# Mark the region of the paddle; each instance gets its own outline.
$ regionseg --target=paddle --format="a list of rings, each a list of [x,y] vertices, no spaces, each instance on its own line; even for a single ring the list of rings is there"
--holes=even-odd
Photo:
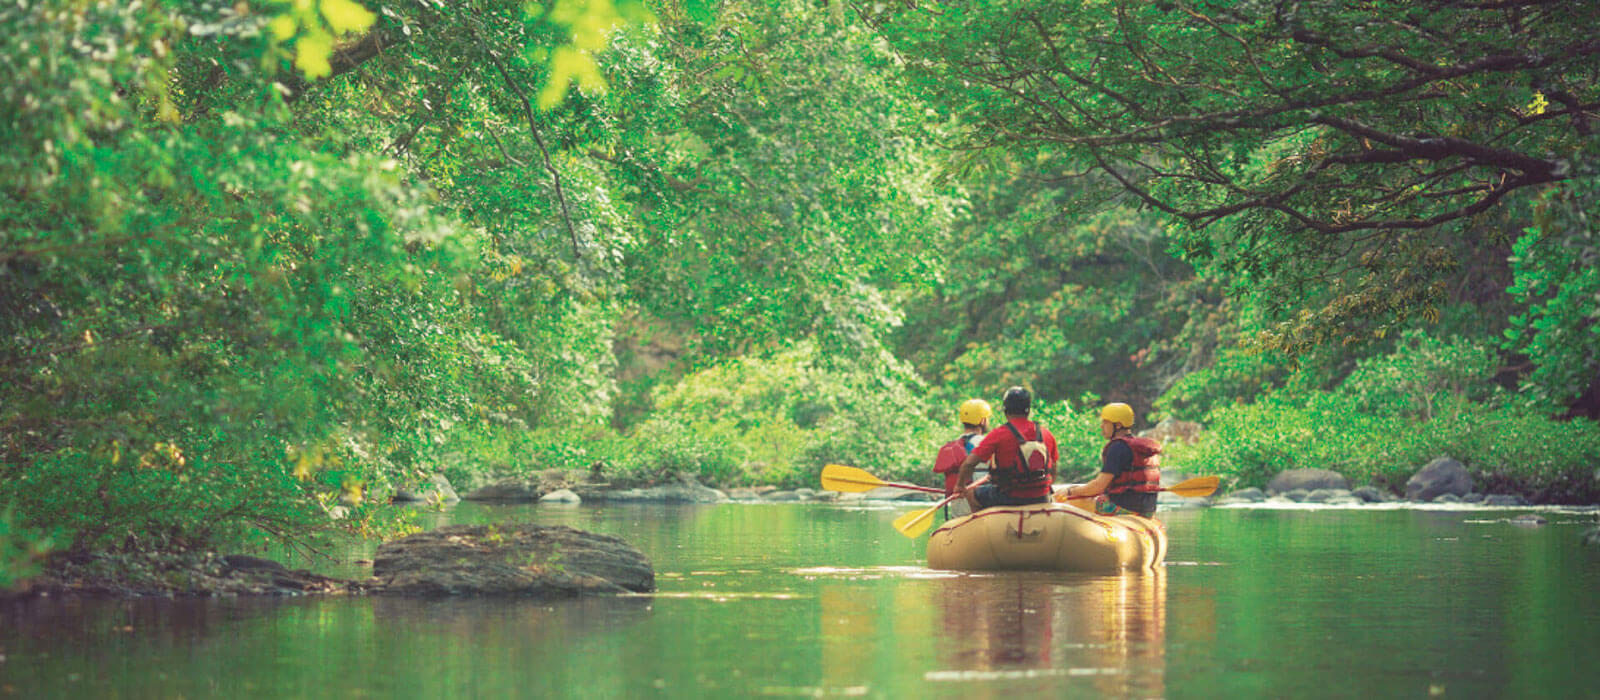
[[[822,487],[827,490],[848,493],[862,493],[881,487],[888,487],[943,494],[943,489],[905,483],[884,481],[861,469],[839,464],[826,464],[821,473]]]
[[[1169,491],[1183,497],[1193,498],[1210,496],[1218,487],[1221,478],[1215,475],[1196,477],[1180,482],[1169,487],[1162,487],[1160,491]],[[1066,502],[1080,499],[1068,499],[1066,495],[1066,489],[1055,493],[1054,499],[1058,502]]]
[[[948,503],[964,496],[960,493],[955,493],[925,510],[910,512],[899,517],[892,523],[898,532],[908,537],[915,538],[927,531],[933,521],[932,516]],[[986,476],[974,481],[971,485],[976,486],[986,482],[990,477]]]

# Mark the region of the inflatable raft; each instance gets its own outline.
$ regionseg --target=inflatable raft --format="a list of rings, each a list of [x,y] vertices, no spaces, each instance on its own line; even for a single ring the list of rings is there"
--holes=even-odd
[[[1167,548],[1167,536],[1160,521],[1133,515],[1102,516],[1072,504],[1051,503],[1020,506],[997,506],[946,522],[932,533],[928,546],[929,568],[961,570],[1031,570],[1101,572],[1125,570],[1153,569],[1163,563]]]

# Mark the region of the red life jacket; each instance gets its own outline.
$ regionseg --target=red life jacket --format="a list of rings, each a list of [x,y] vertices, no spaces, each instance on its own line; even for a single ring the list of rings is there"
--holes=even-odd
[[[1022,443],[1033,441],[1043,443],[1044,433],[1037,423],[1032,423],[1035,438],[1027,439],[1009,421],[1003,426],[1011,432],[1017,443],[1014,463],[1002,466],[998,457],[991,469],[991,478],[1003,492],[1025,497],[1039,495],[1031,492],[1043,489],[1046,494],[1051,480],[1047,453],[1030,455],[1023,454]]]
[[[959,477],[959,467],[970,452],[972,446],[968,444],[969,435],[964,434],[941,447],[937,455],[933,471],[945,475],[944,491],[946,496],[952,495]]]
[[[1106,489],[1106,493],[1137,492],[1151,493],[1160,491],[1160,460],[1161,444],[1153,439],[1125,436],[1111,438],[1104,449],[1108,449],[1112,443],[1121,442],[1127,445],[1133,453],[1132,467],[1114,477]],[[1102,461],[1105,452],[1103,448]]]

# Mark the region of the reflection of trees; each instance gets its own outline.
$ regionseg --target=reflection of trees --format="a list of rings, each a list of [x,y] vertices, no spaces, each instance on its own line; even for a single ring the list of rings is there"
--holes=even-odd
[[[1110,575],[1013,574],[982,578],[961,577],[944,580],[936,598],[942,615],[942,645],[947,668],[964,671],[1044,670],[1091,683],[1096,692],[1106,694],[1164,695],[1165,664],[1166,574],[1163,568],[1153,572]]]
[[[374,631],[371,637],[378,657],[405,667],[396,671],[419,697],[447,697],[464,694],[498,695],[505,693],[534,696],[549,696],[578,689],[598,697],[620,697],[626,694],[628,674],[616,672],[616,659],[607,655],[582,655],[572,651],[627,634],[622,631],[651,617],[651,597],[596,597],[554,601],[514,598],[418,599],[376,597],[373,602]],[[526,678],[507,673],[507,669],[538,667],[536,675]],[[551,666],[544,660],[569,657],[568,663]]]
[[[591,597],[553,601],[511,598],[422,599],[378,596],[373,598],[373,616],[378,633],[390,638],[418,635],[457,640],[464,646],[488,644],[492,646],[527,645],[545,638],[571,640],[593,633],[615,632],[618,627],[648,618],[651,598],[645,597]],[[491,635],[503,635],[497,640]]]

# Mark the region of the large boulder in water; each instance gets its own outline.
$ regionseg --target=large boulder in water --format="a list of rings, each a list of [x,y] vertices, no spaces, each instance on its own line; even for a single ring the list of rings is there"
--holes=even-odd
[[[1267,493],[1276,495],[1298,490],[1313,491],[1320,489],[1339,489],[1348,491],[1350,487],[1349,480],[1343,475],[1332,470],[1307,468],[1286,470],[1273,477],[1267,485]]]
[[[542,597],[568,597],[587,594],[605,594],[654,591],[654,568],[640,551],[619,538],[559,526],[513,523],[490,525],[454,525],[388,542],[378,548],[374,561],[374,593],[425,596],[454,595],[508,595]]]
[[[1472,477],[1465,467],[1457,460],[1442,456],[1425,465],[1409,479],[1406,485],[1406,498],[1415,501],[1432,501],[1440,496],[1448,494],[1460,497],[1472,491]]]

